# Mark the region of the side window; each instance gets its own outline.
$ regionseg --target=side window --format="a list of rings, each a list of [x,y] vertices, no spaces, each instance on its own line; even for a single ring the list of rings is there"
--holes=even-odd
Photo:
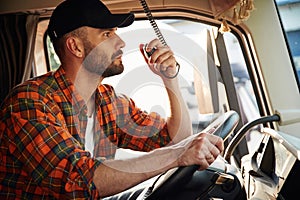
[[[291,55],[295,68],[296,75],[298,79],[300,83],[300,25],[299,21],[300,15],[300,1],[298,0],[292,0],[288,1],[280,0],[275,0],[275,2],[277,6],[279,14],[287,40],[287,43],[289,47]]]
[[[46,41],[48,53],[48,57],[49,61],[50,71],[53,71],[57,69],[60,65],[60,61],[54,50],[54,48],[52,42],[50,40],[49,36],[46,36]]]
[[[49,21],[50,20],[43,20],[38,23],[37,29],[37,33],[35,45],[35,57],[34,55],[35,63],[33,74],[34,76],[38,76],[43,74],[47,72],[47,71],[51,71],[55,70],[59,67],[60,63],[59,59],[55,53],[54,49],[49,37],[46,35],[46,31]]]

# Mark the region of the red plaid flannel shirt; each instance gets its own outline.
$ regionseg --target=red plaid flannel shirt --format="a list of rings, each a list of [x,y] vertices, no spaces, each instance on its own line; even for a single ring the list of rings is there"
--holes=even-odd
[[[72,83],[66,78],[63,68],[59,68],[56,72],[50,72],[44,75],[21,84],[14,89],[2,105],[0,115],[0,195],[1,199],[54,199],[87,198],[98,199],[99,195],[92,180],[94,171],[102,162],[95,158],[91,158],[90,153],[84,150],[84,140],[87,121],[86,108],[83,100],[76,92]],[[97,116],[95,121],[94,132],[94,140],[95,144],[94,153],[95,157],[113,158],[118,147],[134,149],[140,151],[148,151],[168,144],[171,140],[168,133],[166,123],[160,116],[154,113],[149,114],[140,110],[130,98],[116,94],[110,85],[100,85],[96,91],[95,98]]]

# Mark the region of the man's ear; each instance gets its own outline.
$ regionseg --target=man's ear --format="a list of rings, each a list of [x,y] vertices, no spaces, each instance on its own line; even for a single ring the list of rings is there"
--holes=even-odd
[[[67,48],[70,52],[71,53],[75,56],[79,58],[82,58],[84,54],[84,50],[82,41],[75,37],[69,37],[68,39],[67,37],[66,44]]]

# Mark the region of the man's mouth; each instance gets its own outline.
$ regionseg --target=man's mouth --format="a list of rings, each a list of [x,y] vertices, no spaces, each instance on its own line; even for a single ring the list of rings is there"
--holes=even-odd
[[[112,55],[112,59],[114,60],[117,59],[121,59],[122,55],[123,55],[123,51],[122,50],[118,50],[117,52]]]

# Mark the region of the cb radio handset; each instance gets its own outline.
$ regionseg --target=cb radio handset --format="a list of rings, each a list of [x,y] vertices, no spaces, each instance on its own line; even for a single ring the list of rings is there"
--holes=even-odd
[[[153,16],[150,9],[149,8],[147,3],[146,0],[140,0],[140,2],[147,17],[156,35],[161,43],[162,44],[165,46],[168,46]],[[149,59],[153,53],[156,49],[157,48],[152,48],[150,52],[146,51],[147,47],[147,44],[140,46],[140,50],[143,51],[143,55],[146,55]],[[161,71],[161,72],[165,77],[170,79],[174,78],[178,75],[180,68],[180,67],[179,63],[176,62],[177,71],[175,75],[173,76],[169,76],[164,72],[166,71]]]

